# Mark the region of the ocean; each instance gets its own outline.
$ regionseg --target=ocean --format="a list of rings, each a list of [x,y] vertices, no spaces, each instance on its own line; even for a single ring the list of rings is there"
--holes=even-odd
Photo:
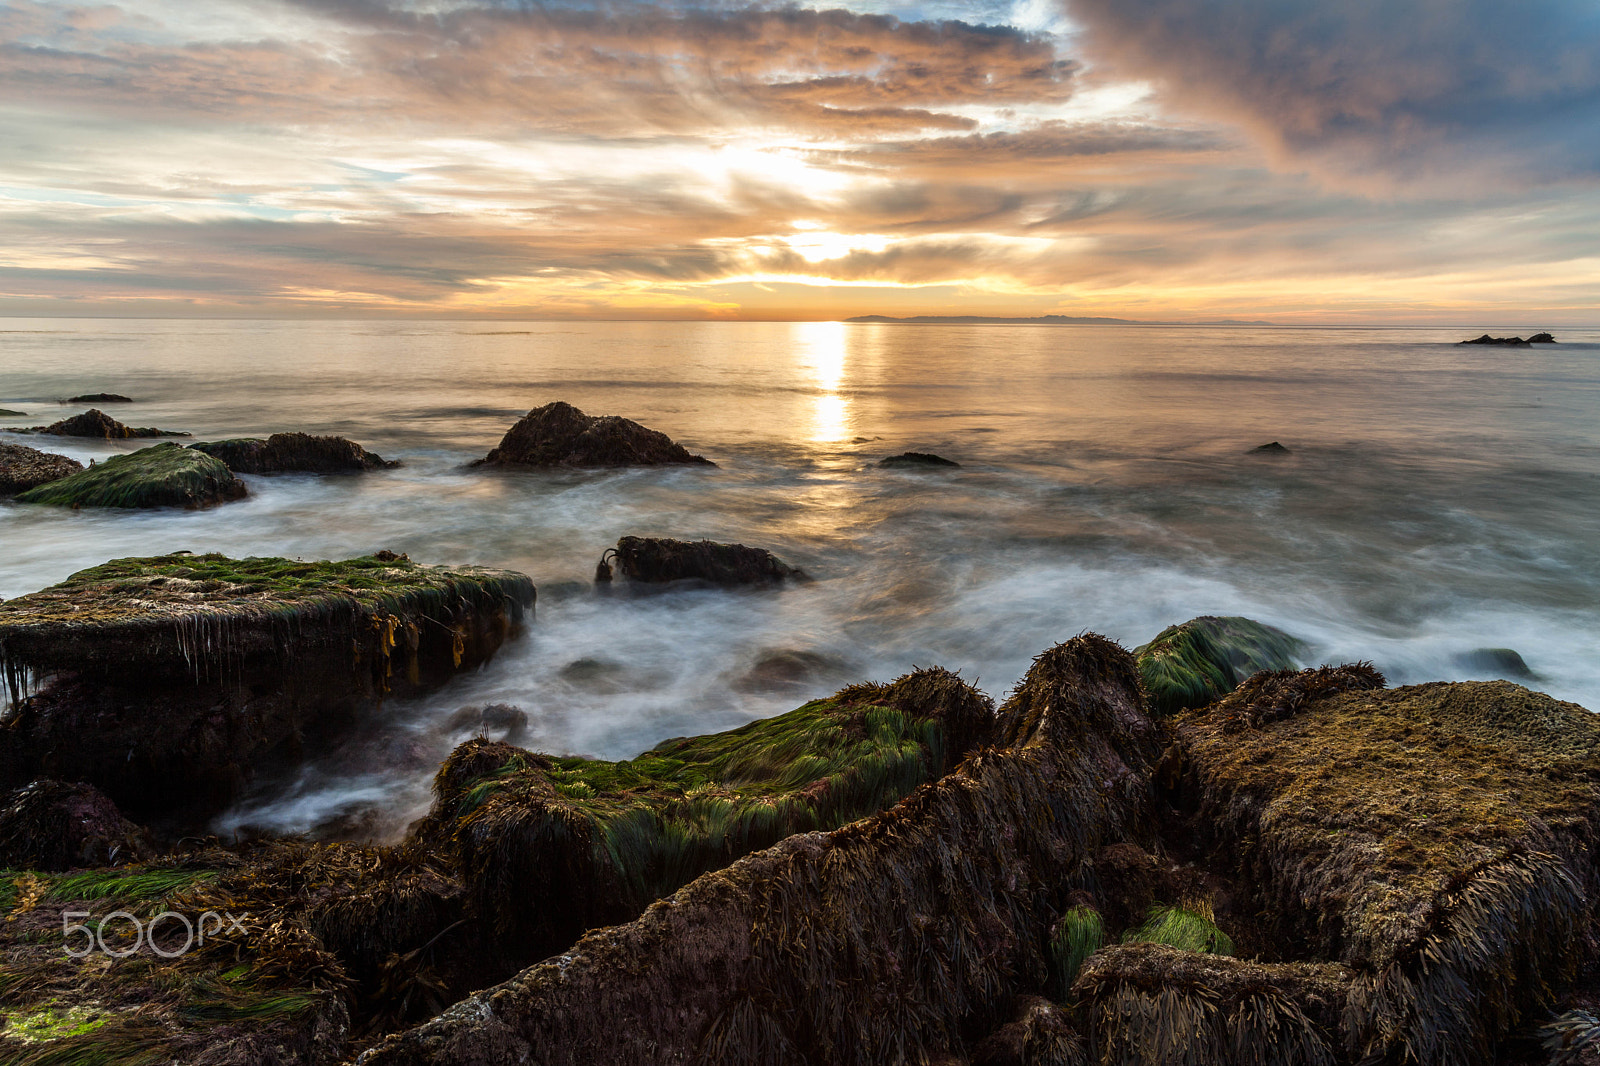
[[[567,322],[78,320],[0,319],[0,404],[30,417],[0,419],[0,440],[41,445],[4,429],[52,422],[84,408],[57,402],[75,393],[120,392],[139,401],[105,408],[128,424],[190,431],[198,441],[294,430],[348,436],[404,467],[355,477],[246,476],[250,498],[206,511],[74,512],[0,502],[0,598],[36,590],[110,558],[176,551],[336,559],[390,548],[419,562],[484,564],[526,571],[541,589],[534,624],[488,665],[420,701],[389,703],[338,749],[319,753],[294,777],[263,779],[214,829],[391,838],[426,808],[432,771],[467,729],[449,724],[459,708],[504,703],[527,712],[524,747],[621,759],[673,737],[720,730],[789,709],[847,683],[942,664],[1000,699],[1041,649],[1089,629],[1134,647],[1166,626],[1202,614],[1240,614],[1281,627],[1309,642],[1308,663],[1371,660],[1396,684],[1490,676],[1464,659],[1477,648],[1514,648],[1538,677],[1529,685],[1600,710],[1600,330],[1554,330],[1561,344],[1536,348],[1456,347],[1454,340],[1516,328],[1358,328]],[[554,473],[468,469],[528,409],[557,399],[659,428],[718,467]],[[627,534],[741,542],[769,548],[817,580],[778,592],[683,590],[648,596],[596,595],[590,583],[601,552]],[[962,465],[933,473],[879,469],[877,459],[909,450],[935,452]],[[149,444],[47,438],[43,446],[85,461]],[[1251,454],[1269,440],[1290,454]]]

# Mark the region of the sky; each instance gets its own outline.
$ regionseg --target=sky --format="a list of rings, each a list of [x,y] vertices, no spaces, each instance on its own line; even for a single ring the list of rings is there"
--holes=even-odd
[[[1600,4],[1579,0],[987,0],[970,3],[542,3],[505,0],[0,0],[0,315],[831,319],[860,314],[1076,315],[1197,321],[1239,318],[1286,323],[1600,325]]]

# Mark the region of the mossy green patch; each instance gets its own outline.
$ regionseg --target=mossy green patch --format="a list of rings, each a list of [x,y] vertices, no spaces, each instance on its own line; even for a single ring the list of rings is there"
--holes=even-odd
[[[1292,669],[1306,649],[1304,642],[1278,629],[1241,617],[1202,616],[1164,630],[1157,637],[1133,651],[1153,711],[1164,715],[1209,704],[1233,689],[1239,682],[1259,671]]]
[[[1233,941],[1217,927],[1208,908],[1158,905],[1152,908],[1145,921],[1139,926],[1124,933],[1122,942],[1160,944],[1192,952],[1227,955],[1235,954]]]
[[[202,869],[165,869],[157,868],[129,872],[115,871],[93,871],[52,879],[46,897],[55,901],[110,899],[154,902],[190,888],[217,875],[217,871]]]
[[[24,412],[0,408],[0,417],[27,417],[26,413]]]
[[[144,508],[170,506],[200,508],[246,496],[245,486],[217,459],[170,442],[113,457],[79,472],[17,495],[17,502],[73,507]]]
[[[13,1014],[6,1018],[3,1033],[6,1038],[32,1044],[83,1035],[103,1026],[110,1020],[110,1015],[91,1006],[75,1006],[63,1007],[54,1005],[30,1012]]]
[[[1084,962],[1105,944],[1106,932],[1101,914],[1093,906],[1079,905],[1070,908],[1057,923],[1052,931],[1049,951],[1053,998],[1058,1002],[1070,1002],[1070,989]]]

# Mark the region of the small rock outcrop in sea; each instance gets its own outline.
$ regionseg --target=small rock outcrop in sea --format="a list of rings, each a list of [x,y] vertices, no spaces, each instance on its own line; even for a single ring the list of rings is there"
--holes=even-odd
[[[1456,656],[1455,665],[1473,673],[1495,675],[1508,680],[1538,680],[1538,677],[1516,650],[1508,648],[1479,648]]]
[[[918,785],[943,777],[994,723],[993,703],[952,674],[935,669],[916,672],[887,685],[857,685],[793,711],[725,733],[667,741],[630,761],[618,762],[540,755],[482,739],[470,741],[451,754],[436,778],[437,803],[418,835],[455,851],[471,915],[496,931],[495,944],[510,971],[562,950],[588,929],[633,919],[649,905],[700,875],[796,833],[831,829],[891,806]]]
[[[149,849],[143,830],[122,816],[114,803],[91,784],[39,779],[0,797],[0,869],[55,871],[91,867],[106,867],[139,861]]]
[[[350,440],[333,436],[316,436],[295,432],[274,434],[265,440],[248,438],[194,444],[189,447],[218,459],[235,473],[258,474],[285,472],[353,473],[400,466],[400,462],[386,460]]]
[[[0,408],[0,417],[27,417],[27,413],[25,412]]]
[[[1239,616],[1202,616],[1161,631],[1152,641],[1134,650],[1153,713],[1168,714],[1209,704],[1258,671],[1292,669],[1308,648],[1304,642],[1279,629]]]
[[[534,602],[534,585],[521,573],[472,567],[434,567],[367,557],[338,562],[180,555],[117,560],[77,573],[61,584],[0,603],[0,664],[11,704],[0,754],[0,786],[13,786],[43,775],[92,782],[128,812],[202,815],[231,800],[261,765],[294,765],[302,748],[333,737],[384,697],[421,694],[491,657]]]
[[[1254,447],[1249,450],[1249,454],[1258,454],[1283,455],[1292,454],[1290,449],[1284,446],[1279,441],[1274,441]]]
[[[23,492],[68,476],[84,469],[81,463],[68,457],[19,445],[0,443],[0,497]]]
[[[129,427],[96,409],[92,409],[84,413],[61,420],[48,426],[35,427],[27,431],[42,434],[112,440],[121,439],[191,436],[185,432]]]
[[[662,538],[645,538],[628,536],[620,539],[615,547],[604,552],[596,571],[596,582],[605,583],[611,581],[613,564],[627,580],[649,584],[694,580],[724,587],[781,583],[787,579],[805,580],[803,571],[784,563],[769,551],[740,544],[724,544],[708,541],[689,542]]]
[[[195,510],[246,497],[248,489],[219,460],[169,442],[120,455],[32,489],[17,496],[18,502],[73,507],[151,508],[156,507],[181,507]]]
[[[955,468],[962,465],[956,462],[931,453],[907,452],[899,455],[883,458],[877,465],[881,467],[906,469]]]
[[[1477,338],[1462,341],[1457,344],[1471,345],[1528,346],[1535,344],[1557,343],[1555,338],[1548,332],[1531,335],[1527,340],[1520,337],[1495,337],[1485,334]]]
[[[589,416],[567,403],[556,401],[530,411],[507,432],[499,446],[472,465],[600,468],[663,465],[716,465],[700,456],[694,455],[662,433],[620,416]]]
[[[91,393],[71,397],[65,402],[70,403],[130,403],[134,402],[131,398],[119,394],[109,393]]]
[[[1047,968],[1045,943],[1060,897],[1060,881],[1108,841],[1139,834],[1154,813],[1148,778],[1161,751],[1160,731],[1144,714],[1132,656],[1101,638],[1086,634],[1042,654],[997,720],[1008,747],[979,753],[890,809],[831,832],[801,833],[694,881],[632,922],[591,932],[561,955],[463,1001],[424,1025],[390,1038],[365,1054],[365,1066],[456,1063],[483,1066],[538,1061],[603,1064],[824,1062],[846,1066],[932,1059],[961,1049],[963,1032],[989,1033],[1011,1022],[1014,997],[1038,986]]]

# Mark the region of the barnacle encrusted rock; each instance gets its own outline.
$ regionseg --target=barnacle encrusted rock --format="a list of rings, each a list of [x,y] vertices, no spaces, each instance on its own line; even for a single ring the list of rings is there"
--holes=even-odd
[[[556,401],[530,411],[506,433],[499,446],[473,465],[601,468],[658,465],[716,465],[703,457],[692,454],[664,434],[619,416],[589,416],[568,403]]]
[[[20,445],[0,443],[0,496],[20,493],[66,477],[83,469],[82,464],[66,456],[46,452]]]
[[[43,775],[91,781],[128,810],[212,807],[234,795],[261,761],[296,761],[300,747],[344,728],[358,711],[387,695],[420,693],[489,658],[518,625],[536,595],[530,579],[515,572],[472,567],[429,567],[395,556],[319,562],[181,554],[113,561],[75,574],[60,585],[0,603],[0,665],[8,689],[7,744],[0,748],[0,784],[16,784]]]

